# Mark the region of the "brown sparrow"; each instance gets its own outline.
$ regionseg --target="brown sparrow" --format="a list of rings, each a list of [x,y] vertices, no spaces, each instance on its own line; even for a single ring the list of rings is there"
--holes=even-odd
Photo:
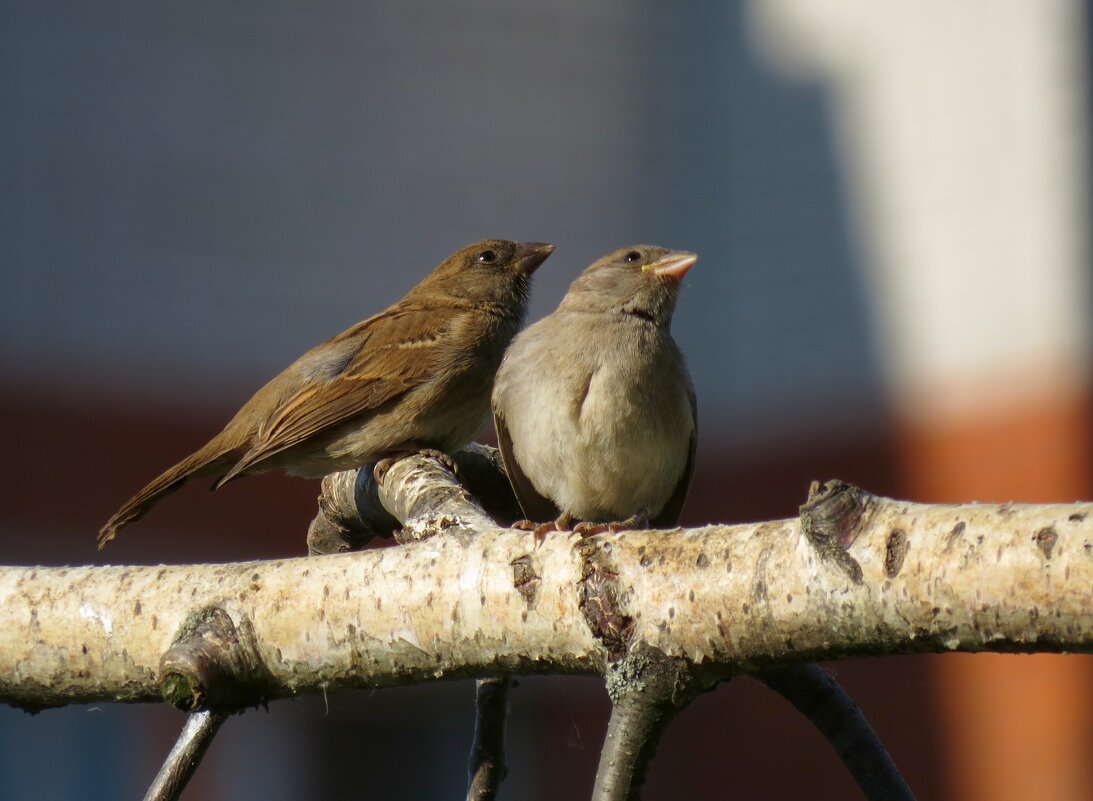
[[[121,507],[99,532],[100,549],[121,528],[141,518],[159,499],[192,478],[213,477],[213,490],[238,477],[278,469],[303,477],[314,477],[423,449],[449,454],[470,442],[488,420],[490,388],[505,349],[517,332],[525,315],[531,274],[553,251],[554,245],[486,239],[452,254],[393,306],[308,351],[253,395],[212,441],[152,481]]]

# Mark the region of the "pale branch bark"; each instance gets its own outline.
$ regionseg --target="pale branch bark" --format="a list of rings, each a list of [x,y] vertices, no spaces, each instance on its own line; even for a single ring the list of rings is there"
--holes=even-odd
[[[860,514],[834,517],[853,536],[847,564],[818,554],[796,519],[749,525],[603,535],[578,543],[566,536],[549,537],[538,550],[527,532],[498,530],[460,488],[444,490],[439,508],[435,480],[447,472],[429,459],[409,458],[394,465],[379,492],[381,502],[407,523],[410,538],[436,532],[442,535],[401,547],[326,557],[237,564],[163,567],[0,568],[0,618],[11,623],[0,631],[0,700],[31,709],[78,702],[154,700],[162,693],[163,656],[196,619],[220,609],[255,653],[230,665],[256,658],[259,671],[232,678],[237,689],[258,675],[258,683],[230,698],[230,708],[305,692],[410,683],[448,677],[486,677],[548,672],[598,674],[637,642],[672,656],[734,672],[755,672],[778,665],[850,656],[928,651],[1091,651],[1093,641],[1093,504],[925,506],[858,494]]]
[[[757,678],[789,701],[817,727],[846,766],[868,801],[915,801],[912,792],[882,743],[858,707],[833,678],[818,665],[810,664],[763,671]]]
[[[356,470],[347,470],[324,477],[318,502],[319,510],[309,527],[308,538],[309,553],[313,555],[347,552],[360,549],[375,537],[399,537],[401,524],[381,503],[378,485],[373,476],[372,465]],[[506,526],[522,517],[520,508],[506,476],[498,450],[476,443],[472,443],[452,456],[458,470],[459,481],[491,520]]]
[[[144,801],[176,801],[189,781],[216,734],[229,716],[227,712],[205,710],[187,716],[186,722],[178,739],[144,797]]]
[[[402,522],[389,512],[380,501],[380,485],[375,479],[373,464],[358,469],[332,474],[324,478],[318,503],[319,511],[309,527],[308,548],[312,555],[358,550],[376,536],[394,536],[400,543],[422,538],[416,530],[402,528]],[[495,677],[476,681],[476,713],[473,743],[469,757],[467,801],[493,801],[508,770],[504,760],[504,742],[510,679]],[[455,510],[476,517],[485,512],[492,527],[499,521],[507,523],[520,518],[520,509],[504,471],[499,451],[473,443],[452,456],[459,474],[459,483],[468,490],[469,496],[453,491],[455,485],[446,480],[441,485],[449,487],[448,495],[434,499],[442,503],[451,500],[460,503],[473,500],[475,508]],[[410,511],[389,499],[395,510],[407,515]]]
[[[550,577],[526,580],[546,590],[533,608],[528,588],[514,589],[514,562],[527,554],[533,544],[529,535],[498,528],[439,465],[427,459],[406,459],[391,467],[381,491],[385,504],[408,523],[404,530],[410,540],[441,532],[445,535],[408,546],[331,557],[205,566],[68,568],[0,568],[0,613],[19,624],[0,631],[0,699],[31,708],[98,700],[150,701],[160,695],[161,657],[195,620],[222,609],[235,629],[257,644],[264,679],[248,699],[233,698],[232,706],[310,691],[407,683],[446,677],[476,677],[533,672],[594,673],[603,661],[602,651],[580,617],[574,590],[581,562],[563,539],[537,551],[533,562]],[[522,649],[525,636],[538,644]]]
[[[467,801],[494,801],[507,771],[504,742],[511,681],[506,678],[489,678],[476,681],[476,713],[474,735],[469,761]]]
[[[699,686],[700,674],[681,660],[672,660],[642,645],[608,667],[607,684],[614,707],[598,769],[594,799],[637,798],[661,736],[670,721],[691,696],[681,690],[685,686]],[[913,800],[909,788],[874,731],[839,685],[814,663],[762,671],[755,674],[810,718],[829,739],[869,801]],[[801,511],[805,534],[823,555],[841,564],[850,574],[860,577],[860,569],[845,551],[856,535],[855,526],[864,510],[865,496],[839,481],[821,486],[815,482]],[[329,477],[319,501],[320,511],[312,527],[329,519],[337,520],[340,550],[355,548],[353,539],[364,531],[370,539],[376,532],[376,520],[382,520],[384,529],[397,524],[380,503],[370,466]],[[466,486],[474,482],[473,496],[515,506],[515,500],[497,450],[475,444],[471,450],[473,472],[460,469],[460,482]],[[472,749],[471,792],[497,791],[487,785],[489,761],[482,761],[476,746]],[[583,588],[598,585],[597,563],[593,558]],[[664,676],[673,669],[681,687],[665,685]],[[711,686],[720,678],[707,676],[700,686]],[[647,679],[631,681],[626,679],[648,672]],[[581,610],[598,612],[583,601]],[[522,560],[513,566],[522,570],[528,567]],[[480,688],[500,679],[479,682]],[[624,650],[626,643],[620,640],[618,651]],[[482,720],[476,721],[476,737]],[[609,566],[602,571],[610,577]]]

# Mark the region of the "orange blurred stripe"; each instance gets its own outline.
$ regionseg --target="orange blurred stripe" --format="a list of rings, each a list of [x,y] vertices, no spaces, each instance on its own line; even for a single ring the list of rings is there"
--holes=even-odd
[[[958,654],[938,661],[938,700],[947,740],[944,751],[950,758],[948,783],[953,798],[963,801],[1087,801],[1093,797],[1093,659],[1085,656]],[[1067,502],[1092,496],[1093,481],[1093,400],[1088,393],[1069,393],[1014,407],[988,417],[926,422],[919,418],[901,423],[898,439],[909,497],[928,502],[1006,501]]]

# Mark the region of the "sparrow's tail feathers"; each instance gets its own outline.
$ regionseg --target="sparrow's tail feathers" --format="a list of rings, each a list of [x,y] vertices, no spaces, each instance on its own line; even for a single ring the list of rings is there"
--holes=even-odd
[[[114,537],[120,529],[140,519],[162,498],[180,489],[187,480],[212,475],[217,475],[236,460],[232,452],[217,448],[215,439],[203,448],[172,467],[157,477],[121,507],[99,531],[98,546],[100,550]]]

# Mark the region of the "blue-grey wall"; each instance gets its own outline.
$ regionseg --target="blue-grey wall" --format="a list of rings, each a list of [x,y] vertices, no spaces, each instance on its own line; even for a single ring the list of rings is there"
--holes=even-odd
[[[115,0],[94,4],[8,0],[0,8],[0,338],[0,357],[16,379],[104,383],[149,402],[191,404],[224,413],[305,348],[392,302],[448,251],[486,235],[554,241],[560,249],[537,277],[533,317],[548,312],[584,263],[624,243],[650,241],[698,251],[702,260],[687,282],[675,329],[695,372],[706,430],[780,427],[803,412],[867,408],[877,397],[878,381],[822,91],[776,77],[752,52],[739,3],[704,2],[669,8],[660,3],[424,2],[386,3],[201,2],[169,5]]]

